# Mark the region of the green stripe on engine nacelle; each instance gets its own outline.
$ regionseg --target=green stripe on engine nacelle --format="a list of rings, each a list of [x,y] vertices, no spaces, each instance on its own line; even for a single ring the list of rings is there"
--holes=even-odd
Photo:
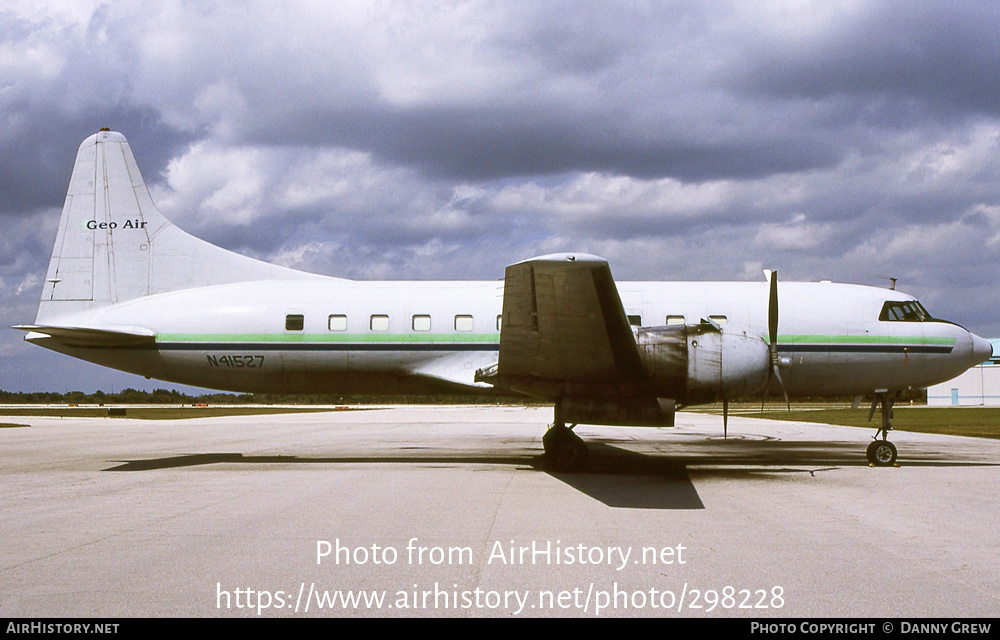
[[[955,338],[943,337],[909,336],[833,335],[778,335],[778,342],[784,344],[897,344],[939,345],[950,346],[955,344]],[[764,340],[768,342],[768,336],[763,336]]]

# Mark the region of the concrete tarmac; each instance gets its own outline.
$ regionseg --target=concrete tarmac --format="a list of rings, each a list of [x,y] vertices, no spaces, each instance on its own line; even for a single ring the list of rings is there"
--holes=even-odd
[[[1000,441],[894,432],[900,456],[898,468],[870,468],[863,454],[873,430],[733,417],[725,441],[719,416],[679,413],[675,429],[580,427],[576,431],[591,444],[589,468],[578,474],[548,473],[541,462],[541,439],[552,410],[504,407],[393,407],[381,409],[306,414],[154,421],[92,418],[3,418],[29,427],[0,429],[0,617],[123,616],[442,616],[941,617],[996,616],[1000,609]]]

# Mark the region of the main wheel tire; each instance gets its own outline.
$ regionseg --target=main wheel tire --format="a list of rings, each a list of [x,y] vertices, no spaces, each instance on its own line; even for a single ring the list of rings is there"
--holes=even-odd
[[[551,426],[543,436],[542,441],[544,452],[548,455],[552,454],[559,444],[575,436],[566,426]]]
[[[565,427],[552,427],[543,437],[543,447],[545,451],[548,466],[554,471],[572,472],[581,470],[585,464],[589,454],[589,450],[586,444],[581,438]]]

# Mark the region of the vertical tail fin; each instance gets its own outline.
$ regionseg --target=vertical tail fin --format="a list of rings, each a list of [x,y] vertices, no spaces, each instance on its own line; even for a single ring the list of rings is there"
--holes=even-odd
[[[109,305],[149,295],[200,286],[266,279],[310,278],[314,275],[266,263],[227,251],[188,234],[175,226],[158,211],[149,194],[127,140],[119,133],[103,130],[83,141],[79,148],[63,210],[55,245],[47,273],[38,314],[39,321],[68,313]]]

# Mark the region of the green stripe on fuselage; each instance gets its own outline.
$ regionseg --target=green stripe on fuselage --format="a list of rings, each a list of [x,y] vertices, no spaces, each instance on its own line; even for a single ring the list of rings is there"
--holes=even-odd
[[[252,333],[235,334],[231,333],[162,333],[155,335],[158,342],[275,343],[481,343],[499,343],[499,333],[423,333],[415,332],[402,334],[394,333],[308,333],[286,334]],[[848,335],[778,335],[779,344],[905,344],[950,346],[956,344],[954,337]],[[766,334],[763,339],[768,342]]]
[[[240,334],[209,334],[163,333],[155,335],[157,342],[200,342],[223,343],[495,343],[499,342],[499,334],[454,333],[448,334],[414,332],[406,334],[376,333],[283,334],[252,333]]]

